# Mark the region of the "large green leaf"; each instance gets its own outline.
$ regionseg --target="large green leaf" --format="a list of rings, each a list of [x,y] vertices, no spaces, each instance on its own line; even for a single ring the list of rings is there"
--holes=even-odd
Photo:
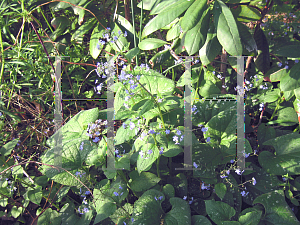
[[[6,156],[11,154],[11,152],[15,147],[19,141],[19,138],[12,140],[7,143],[1,147],[0,151],[1,155],[2,156]]]
[[[228,53],[235,56],[239,56],[242,55],[243,50],[241,42],[241,40],[236,22],[230,10],[222,1],[218,0],[216,0],[214,6],[214,20],[215,26],[217,29],[217,37],[220,43],[225,49]]]
[[[89,123],[94,123],[98,118],[99,112],[98,108],[94,108],[89,110],[84,110],[80,112],[77,114],[72,118],[62,127],[53,135],[46,142],[51,148],[56,146],[56,142],[55,141],[59,134],[63,135],[62,136],[62,142],[69,141],[75,138],[82,138],[87,137],[84,139],[86,139],[90,138],[84,133],[86,133],[85,126],[86,128]]]
[[[37,225],[60,225],[62,220],[59,214],[56,210],[52,210],[51,208],[47,208],[38,218]],[[37,215],[38,215],[42,212],[42,208],[39,208],[37,211]]]
[[[138,47],[142,50],[150,50],[158,48],[164,45],[165,44],[166,44],[168,43],[160,39],[154,38],[148,38],[146,39],[145,39],[139,43]]]
[[[161,216],[163,213],[161,206],[162,201],[164,201],[165,197],[163,193],[157,190],[153,189],[146,191],[134,204],[134,208],[133,212],[132,217],[135,221],[130,224],[135,225],[142,224],[147,225],[160,224],[161,220]],[[160,196],[162,196],[161,200],[160,201]]]
[[[193,2],[194,1],[179,0],[179,1],[173,4],[166,7],[164,11],[160,13],[148,22],[145,26],[142,33],[142,38],[143,38],[154,32],[159,29],[169,24],[170,23],[184,12]]]
[[[279,47],[274,46],[273,50],[273,54],[285,57],[297,58],[300,57],[300,45],[294,42],[290,42],[292,43],[287,43],[283,46]]]
[[[202,215],[196,215],[192,216],[192,225],[211,225],[211,221],[210,223],[209,219]]]
[[[205,202],[206,210],[209,216],[215,223],[220,224],[225,221],[229,221],[231,217],[235,215],[236,213],[236,211],[232,207],[227,204],[223,202],[212,200],[206,200]]]
[[[180,0],[156,0],[155,3],[151,9],[150,15],[153,15],[158,14],[164,11],[169,7],[179,1]]]
[[[270,62],[269,49],[269,45],[266,37],[262,29],[259,28],[255,33],[254,35],[255,43],[256,41],[258,51],[258,55],[256,59],[255,58],[255,63],[258,69],[264,73],[265,75],[270,68]]]
[[[209,25],[210,17],[210,9],[208,9],[204,11],[200,20],[195,27],[194,27],[186,32],[182,39],[182,40],[187,51],[189,55],[192,55],[199,51],[200,48],[204,45],[206,38]]]
[[[123,32],[123,34],[126,30],[127,34],[127,37],[126,37],[129,42],[131,42],[131,48],[135,47],[134,46],[134,30],[132,24],[126,19],[122,16],[118,14],[116,14],[115,21],[118,26]],[[138,44],[140,40],[139,39],[138,35],[136,33],[136,43]]]
[[[254,8],[247,5],[240,5],[237,7],[231,8],[231,10],[234,16],[237,17],[238,20],[242,22],[247,22],[256,21],[260,19],[261,18],[261,14],[260,11]]]
[[[140,152],[144,152],[138,155],[137,164],[137,170],[140,174],[142,171],[146,171],[150,169],[152,165],[156,160],[159,156],[159,150],[155,144],[151,143],[145,142],[140,151]],[[150,155],[147,151],[152,150],[152,152]]]
[[[126,38],[122,35],[123,34],[119,35],[119,32],[122,32],[122,30],[119,26],[118,23],[115,22],[111,25],[112,29],[111,38],[117,37],[117,40],[113,40],[113,44],[112,41],[111,43],[112,39],[109,43],[116,52],[123,52],[129,49],[129,44]]]
[[[260,211],[252,207],[253,208],[247,208],[241,212],[240,217],[239,215],[239,220],[240,224],[245,225],[258,225],[259,222],[262,214],[262,211]]]
[[[65,30],[70,24],[70,20],[68,18],[61,16],[55,18],[51,21],[51,25],[54,27],[55,31],[54,32],[50,34],[50,38],[53,42],[54,41],[61,35],[62,35]]]
[[[245,25],[239,22],[237,22],[237,24],[239,32],[242,42],[243,47],[249,52],[253,52],[254,51],[256,53],[258,49],[256,43],[254,39],[249,31],[249,28]]]
[[[103,45],[99,44],[98,46],[99,38],[100,38],[104,37],[101,35],[104,33],[105,29],[100,25],[99,25],[95,27],[92,33],[90,40],[90,52],[91,56],[95,59],[98,58],[99,55],[103,47]],[[99,49],[98,47],[99,45]]]
[[[51,3],[50,6],[54,11],[58,11],[62,9],[65,9],[69,7],[72,7],[72,5],[71,5],[72,4],[77,5],[78,5],[78,3],[82,0],[67,0],[63,2],[57,2],[57,3],[55,2]],[[65,2],[70,2],[68,3],[67,3]],[[71,3],[71,4],[70,4],[69,3]]]
[[[286,75],[281,78],[280,83],[280,89],[283,91],[292,91],[297,88],[299,87],[300,81],[300,64],[298,63],[299,64],[295,64]]]
[[[172,209],[165,215],[164,220],[166,224],[179,225],[190,225],[191,223],[191,215],[190,208],[188,202],[182,199],[177,197],[172,197],[174,198],[170,198],[170,202],[172,206]]]
[[[187,10],[185,13],[184,17],[183,17],[181,22],[181,26],[184,32],[189,30],[196,26],[199,23],[204,12],[207,8],[207,1],[205,0],[196,0]]]
[[[73,34],[71,38],[72,42],[74,40],[81,42],[79,41],[82,41],[83,37],[83,35],[87,33],[90,29],[91,30],[94,25],[97,21],[95,18],[92,18],[86,22],[77,29]]]
[[[300,163],[299,165],[300,157],[300,135],[297,133],[293,133],[285,135],[266,141],[262,144],[267,145],[272,145],[275,149],[276,155],[275,155],[268,151],[264,151],[260,153],[258,159],[261,166],[269,173],[276,175],[284,175],[288,173],[291,175],[296,175],[300,174]]]
[[[269,222],[268,224],[280,225],[284,224],[295,225],[299,224],[298,220],[295,216],[293,212],[288,205],[285,200],[285,198],[283,190],[275,190],[275,191],[264,194],[258,197],[254,200],[253,204],[261,204],[264,206],[265,212],[262,222],[266,223]]]
[[[151,188],[157,184],[161,179],[156,176],[155,174],[148,172],[143,172],[140,174],[139,175],[137,171],[132,171],[129,175],[132,180],[131,184],[130,182],[130,187],[133,191],[140,192],[145,191]]]
[[[207,33],[206,41],[205,43],[199,51],[200,58],[203,65],[207,65],[215,59],[216,57],[220,52],[222,48],[217,38],[217,34],[215,30],[214,23],[211,23]]]

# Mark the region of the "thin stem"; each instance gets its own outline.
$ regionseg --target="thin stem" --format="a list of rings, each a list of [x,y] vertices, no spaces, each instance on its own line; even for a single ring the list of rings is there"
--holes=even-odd
[[[131,4],[132,18],[133,29],[134,37],[134,43],[135,49],[137,47],[136,38],[136,33],[135,26],[134,15],[133,4],[133,0],[131,0]],[[135,56],[136,60],[136,65],[140,64],[138,62],[138,58],[136,57]]]
[[[40,6],[40,11],[42,14],[42,15],[46,22],[48,26],[52,33],[54,32],[48,21],[45,16],[41,7]]]

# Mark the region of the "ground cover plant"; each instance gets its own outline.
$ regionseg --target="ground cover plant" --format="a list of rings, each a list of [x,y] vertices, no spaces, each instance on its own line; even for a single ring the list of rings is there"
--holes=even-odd
[[[300,154],[299,115],[300,111],[299,62],[300,54],[298,13],[299,1],[195,0],[96,1],[78,0],[57,1],[37,0],[4,1],[0,3],[1,27],[1,46],[0,153],[1,165],[0,190],[1,224],[150,224],[187,225],[210,224],[240,224],[244,225],[299,224]],[[237,167],[237,95],[244,95],[245,111],[245,170]],[[56,130],[55,111],[55,71],[57,67],[54,56],[61,56],[62,126]],[[237,85],[237,56],[244,56],[244,85]],[[188,135],[186,125],[187,102],[191,105],[192,132]],[[186,169],[187,145],[191,146],[191,170]],[[57,144],[58,135],[62,135],[62,145]],[[115,103],[111,109],[111,92]],[[114,147],[111,154],[110,147],[113,142]],[[186,77],[190,77],[188,88]]]

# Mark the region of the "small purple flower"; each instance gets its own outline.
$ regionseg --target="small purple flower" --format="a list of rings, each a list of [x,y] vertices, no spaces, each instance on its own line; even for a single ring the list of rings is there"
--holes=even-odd
[[[157,197],[156,196],[154,197],[157,202]]]
[[[131,221],[134,222],[134,218],[131,218]],[[126,31],[125,30],[125,32],[126,32]]]
[[[184,195],[183,200],[186,200],[187,198],[187,196],[185,196]]]
[[[241,175],[244,171],[245,170],[241,171],[240,169],[236,169],[235,172],[239,175]]]
[[[127,37],[127,31],[124,32],[124,37]]]
[[[160,103],[161,103],[163,99],[158,99],[157,102]]]
[[[100,141],[99,137],[94,137],[96,138],[92,141],[95,143],[98,143],[96,142]]]
[[[252,176],[253,185],[257,185],[255,184],[257,183],[255,178],[253,177]]]
[[[288,69],[289,67],[287,65],[283,68]]]
[[[178,137],[177,136],[173,136],[173,140],[174,142],[178,142]]]
[[[120,36],[122,32],[120,31],[118,31],[118,33]]]
[[[181,135],[181,131],[179,130],[178,129],[176,133],[178,134],[176,135]]]
[[[166,130],[166,132],[165,130],[166,134],[170,134],[170,130]]]
[[[250,154],[251,153],[245,153],[245,158],[248,158]]]
[[[196,168],[198,168],[198,166],[194,161],[193,166]]]
[[[280,63],[279,61],[278,66],[281,67],[282,65],[281,61]]]
[[[209,129],[204,127],[200,130],[205,134],[207,133],[205,132]]]
[[[230,163],[234,163],[235,160],[230,160]]]
[[[112,193],[116,196],[118,196],[120,195],[116,192],[114,192]]]
[[[298,63],[300,61],[297,59],[296,58],[295,63]]]
[[[132,122],[130,122],[130,130],[134,129],[135,128],[135,124]]]
[[[221,175],[220,176],[222,179],[227,177],[229,176]]]
[[[246,196],[250,193],[249,192],[245,193],[247,192],[243,191],[242,190],[241,194],[244,198]]]
[[[123,190],[121,189],[123,189],[121,185],[119,185],[119,189]]]
[[[163,198],[163,196],[161,196],[157,199],[162,200]]]
[[[152,128],[149,132],[149,134],[155,134],[155,132]]]
[[[209,136],[206,141],[208,143],[210,143],[211,138]]]
[[[109,27],[107,27],[107,30],[111,30],[111,28]]]
[[[154,152],[150,149],[149,151],[148,149],[148,153],[149,155]]]

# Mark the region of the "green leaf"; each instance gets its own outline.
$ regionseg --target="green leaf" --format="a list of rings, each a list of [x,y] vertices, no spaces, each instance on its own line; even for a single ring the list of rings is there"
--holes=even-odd
[[[84,110],[80,112],[77,114],[72,118],[61,128],[53,135],[46,141],[47,145],[51,147],[51,148],[56,146],[56,141],[58,137],[58,135],[62,134],[62,143],[67,142],[75,138],[83,138],[88,139],[88,136],[86,135],[86,131],[84,128],[85,126],[86,128],[89,123],[94,123],[98,118],[99,112],[98,108],[94,108],[89,110]]]
[[[100,53],[103,48],[103,45],[99,44],[99,48],[98,50],[97,45],[99,42],[99,38],[100,38],[104,37],[101,35],[104,33],[105,29],[100,25],[99,25],[95,27],[92,33],[90,40],[90,52],[91,56],[95,59],[97,59]]]
[[[241,212],[239,218],[239,220],[240,224],[245,225],[258,225],[262,214],[262,211],[258,211],[257,209],[253,208],[247,208]]]
[[[27,195],[30,201],[38,205],[40,205],[40,204],[42,197],[42,187],[40,186],[38,187],[33,190],[29,190],[27,193]]]
[[[95,18],[91,18],[90,20],[86,22],[77,29],[73,34],[71,38],[71,41],[77,41],[81,42],[83,38],[83,35],[89,31],[94,25],[97,21]]]
[[[191,214],[190,207],[187,201],[177,197],[172,197],[174,198],[170,198],[170,202],[172,206],[172,209],[165,215],[164,220],[166,224],[189,225],[191,224]]]
[[[264,123],[262,124],[258,127],[257,135],[258,143],[261,146],[263,143],[264,142],[274,138],[276,138],[276,132],[274,128],[273,127],[269,127],[264,124]]]
[[[119,39],[115,40],[112,41],[114,41],[113,43],[109,42],[109,43],[116,52],[123,52],[127,50],[128,50],[130,43],[128,43],[127,39],[122,34],[120,35],[117,33],[122,32],[122,30],[119,24],[115,22],[114,22],[111,29],[113,34],[111,34],[112,38],[115,36]]]
[[[143,172],[140,174],[136,171],[132,171],[129,175],[132,180],[131,184],[130,182],[130,187],[133,191],[140,192],[148,190],[157,184],[161,179],[156,176],[155,174],[148,172]]]
[[[130,140],[137,135],[138,129],[137,127],[130,129],[130,122],[135,123],[138,121],[135,119],[131,120],[127,119],[124,123],[126,124],[126,126],[125,130],[123,126],[119,127],[116,134],[115,139],[116,140],[115,145],[117,145],[121,144]]]
[[[118,197],[112,194],[117,190],[110,189],[110,181],[108,180],[102,180],[103,184],[105,184],[102,188],[98,189],[94,189],[93,193],[95,200],[96,206],[96,210],[97,214],[95,218],[94,224],[98,223],[110,216],[115,212],[117,208],[115,203],[113,199],[111,198],[112,196]],[[106,184],[104,183],[105,181],[106,183]]]
[[[141,77],[139,81],[152,95],[158,94],[165,95],[170,95],[174,92],[175,85],[174,81],[151,69],[147,72],[143,69],[137,68],[133,72],[137,75],[141,75]],[[137,87],[134,91],[134,93],[138,92]]]
[[[147,191],[143,193],[143,194],[138,200],[134,202],[134,209],[132,215],[133,220],[134,218],[134,222],[131,224],[141,224],[148,225],[159,224],[161,220],[160,218],[163,213],[164,213],[161,207],[161,203],[165,198],[163,193],[159,191],[154,189],[151,189]],[[159,198],[161,196],[163,197],[160,201]]]
[[[153,69],[158,67],[164,64],[167,60],[171,58],[170,50],[168,49],[164,49],[166,50],[163,50],[155,54],[149,61],[149,62],[151,65]]]
[[[75,213],[75,206],[73,202],[67,202],[69,203],[65,203],[63,207],[61,208],[60,213],[62,221],[62,224],[75,224],[79,219],[79,218]]]
[[[18,208],[17,206],[13,206],[11,209],[11,215],[15,218],[17,218],[21,215],[22,211],[23,208],[21,207]]]
[[[255,43],[256,41],[258,51],[258,55],[255,60],[255,63],[258,69],[265,75],[270,68],[270,62],[269,49],[269,45],[266,37],[262,29],[259,28],[255,33],[254,35]]]
[[[214,23],[211,23],[207,33],[206,41],[205,43],[199,51],[200,58],[203,65],[207,65],[215,59],[216,57],[220,52],[222,48],[217,38],[217,34],[215,30]]]
[[[258,51],[256,43],[250,32],[248,27],[245,25],[239,22],[237,22],[237,25],[241,39],[243,47],[249,52],[249,53],[254,51],[256,53]]]
[[[142,8],[143,5],[143,9],[146,10],[151,10],[155,4],[156,2],[157,4],[157,0],[142,0],[137,6],[137,7]]]
[[[134,48],[134,30],[132,24],[126,19],[122,16],[118,14],[116,14],[115,19],[115,21],[118,26],[122,31],[124,34],[125,30],[127,32],[127,36],[126,38],[130,43],[131,41],[131,45],[130,47],[131,49]],[[137,34],[135,34],[136,38],[136,43],[138,44],[140,42],[139,37]]]
[[[280,89],[272,89],[274,90],[269,90],[264,93],[261,95],[259,97],[260,102],[268,103],[277,101],[281,96],[280,95]]]
[[[179,145],[174,143],[174,141],[170,140],[168,143],[168,147],[165,147],[163,151],[163,156],[168,157],[172,157],[176,156],[182,152],[183,152],[183,148]]]
[[[169,24],[170,23],[184,12],[193,2],[193,1],[180,0],[175,3],[165,8],[165,10],[160,13],[148,22],[145,26],[142,33],[142,38],[143,38]]]
[[[221,94],[221,91],[220,90],[212,81],[208,80],[203,80],[201,83],[201,87],[199,91],[199,93],[202,97],[207,98],[214,94]]]
[[[137,164],[137,169],[138,173],[141,173],[142,171],[146,171],[150,169],[152,165],[156,160],[159,156],[159,150],[155,144],[146,142],[141,148],[141,152],[143,152],[143,158],[141,155],[142,153],[138,155]],[[149,155],[148,152],[150,150],[154,151]]]
[[[152,99],[148,99],[150,100],[147,100],[141,109],[139,113],[139,117],[141,116],[147,111],[153,108],[154,107],[154,103]]]
[[[214,22],[217,29],[217,37],[220,43],[228,53],[235,56],[239,56],[242,55],[243,48],[242,47],[241,40],[236,22],[229,8],[222,2],[223,1],[217,0],[214,5],[214,14],[213,14],[215,19]]]
[[[182,40],[187,51],[189,55],[192,55],[199,51],[199,50],[204,44],[206,39],[207,33],[209,27],[210,13],[210,9],[208,9],[204,11],[200,20],[195,27],[194,27],[186,32],[182,39]]]
[[[275,191],[264,194],[258,197],[254,200],[253,204],[261,204],[263,205],[265,210],[265,214],[263,219],[262,222],[268,222],[272,224],[277,225],[287,224],[294,225],[299,224],[299,222],[295,216],[293,212],[288,205],[285,200],[283,190],[275,190]]]
[[[125,55],[125,56],[128,61],[128,62],[132,62],[130,61],[139,54],[140,50],[137,46],[136,48],[130,49]]]
[[[19,138],[12,140],[7,143],[3,146],[1,147],[0,152],[2,156],[6,156],[11,154],[11,152],[17,144],[19,142]]]
[[[295,44],[294,40],[293,42],[289,43],[287,43],[283,46],[279,47],[274,46],[273,51],[272,53],[279,56],[287,57],[296,58],[300,57],[300,46],[299,44]]]
[[[234,208],[223,202],[212,200],[205,200],[205,205],[207,213],[212,220],[216,223],[218,224],[222,224],[223,221],[228,221],[236,214],[236,210],[235,212]]]
[[[300,64],[295,64],[285,76],[284,75],[280,81],[280,89],[283,91],[292,91],[297,88],[299,87],[300,81]]]
[[[162,192],[163,192],[166,198],[167,199],[171,199],[169,198],[175,197],[175,191],[174,187],[170,184],[165,184],[167,185],[163,186]]]
[[[215,185],[215,190],[218,197],[222,200],[225,195],[227,190],[226,185],[222,183],[219,183]]]
[[[238,21],[245,22],[257,21],[258,20],[261,18],[261,14],[260,11],[254,8],[247,5],[239,5],[238,7],[232,8],[231,7],[232,14],[236,17]]]
[[[61,221],[62,221],[61,217],[60,217],[58,212],[55,210],[50,209],[52,208],[47,208],[38,218],[37,225],[49,225],[47,224],[56,225],[61,225]],[[42,209],[43,208],[39,208],[37,211],[37,215],[39,215],[41,213]]]
[[[142,40],[138,45],[138,47],[142,50],[150,50],[158,48],[164,45],[165,44],[166,44],[168,43],[160,39],[154,38],[149,38]]]
[[[184,32],[185,32],[193,28],[201,21],[201,17],[203,16],[204,12],[207,8],[207,1],[205,0],[196,0],[187,10],[185,13],[184,17],[183,17],[181,22],[181,26]]]
[[[54,27],[55,31],[49,35],[51,40],[54,41],[60,36],[64,33],[65,29],[70,25],[70,20],[68,18],[61,16],[60,16],[52,19],[51,24]]]
[[[192,225],[211,225],[211,221],[210,223],[209,219],[202,215],[193,215],[192,218]]]
[[[151,9],[150,15],[153,15],[158,14],[164,11],[170,7],[172,5],[179,1],[180,0],[156,0],[155,3]]]
[[[180,21],[182,20],[179,20],[179,22],[175,24],[172,28],[168,30],[166,37],[166,40],[169,41],[170,41],[178,37],[179,37],[180,33]]]
[[[71,3],[73,4],[76,5],[82,0],[67,0],[63,2],[53,3],[50,4],[50,7],[53,8],[54,11],[58,11],[62,9],[65,9],[69,7],[73,7],[72,6],[71,4],[68,4]],[[68,3],[66,3],[64,2],[70,2]]]
[[[285,175],[287,172],[291,175],[295,175],[300,174],[300,166],[299,162],[300,158],[300,136],[297,132],[281,136],[269,140],[263,143],[263,145],[272,145],[275,149],[276,155],[275,155],[268,151],[264,151],[260,153],[258,159],[261,166],[269,173],[276,175]]]

